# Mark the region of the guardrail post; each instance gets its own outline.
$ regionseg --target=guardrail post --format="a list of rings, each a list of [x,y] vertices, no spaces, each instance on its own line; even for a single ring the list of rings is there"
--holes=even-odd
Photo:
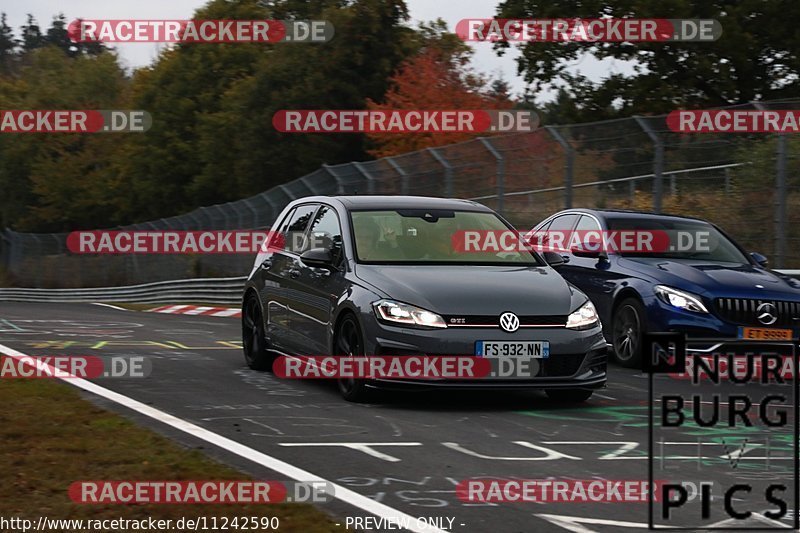
[[[387,157],[386,160],[391,167],[400,175],[401,179],[401,195],[408,195],[409,189],[409,180],[408,173],[391,157]]]
[[[449,161],[434,148],[426,148],[438,162],[442,165],[445,170],[445,197],[450,198],[453,196],[453,168]]]
[[[501,153],[493,146],[488,138],[484,137],[478,137],[480,141],[495,158],[497,162],[496,173],[497,203],[497,210],[502,216],[504,213],[504,205],[505,189],[504,185],[505,165],[505,159]]]
[[[362,163],[358,162],[352,162],[353,166],[367,179],[368,194],[372,195],[375,194],[375,179],[373,175],[368,171],[364,167]]]
[[[564,198],[564,208],[568,209],[572,207],[573,199],[574,165],[575,149],[559,131],[554,126],[545,126],[545,130],[561,145],[565,152]]]
[[[634,116],[634,118],[642,130],[646,133],[653,143],[655,150],[653,164],[653,172],[654,176],[653,189],[653,211],[656,213],[661,213],[662,209],[663,179],[664,151],[664,147],[663,142],[660,138],[641,116]]]

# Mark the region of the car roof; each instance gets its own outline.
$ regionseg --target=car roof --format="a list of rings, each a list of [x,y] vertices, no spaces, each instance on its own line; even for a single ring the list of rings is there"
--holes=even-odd
[[[679,219],[690,220],[707,223],[708,221],[695,217],[686,216],[663,213],[656,213],[649,211],[628,210],[616,209],[599,209],[577,208],[571,208],[555,214],[582,213],[593,215],[597,218],[602,219],[614,218],[641,219]]]
[[[323,202],[338,201],[346,210],[393,209],[449,209],[486,212],[491,212],[490,208],[469,200],[416,196],[372,195],[361,195],[357,196],[323,196],[303,198],[302,201]]]

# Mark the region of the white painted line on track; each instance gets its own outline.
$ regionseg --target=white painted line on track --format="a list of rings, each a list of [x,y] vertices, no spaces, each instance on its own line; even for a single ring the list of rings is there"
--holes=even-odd
[[[125,309],[125,308],[109,304],[96,302],[92,302],[92,305],[101,306],[123,311],[129,311],[129,309]]]
[[[595,391],[594,396],[605,399],[609,400],[613,400],[616,401],[616,398],[615,398],[605,395],[596,392]]]
[[[399,524],[407,523],[409,531],[420,533],[447,533],[443,530],[417,521],[417,517],[412,516],[341,486],[291,464],[258,451],[235,441],[123,395],[100,386],[81,378],[67,376],[61,379],[67,383],[116,403],[223,449],[290,478],[301,482],[322,481],[333,487],[335,498],[369,513]],[[31,357],[4,345],[0,344],[0,353],[18,360]]]

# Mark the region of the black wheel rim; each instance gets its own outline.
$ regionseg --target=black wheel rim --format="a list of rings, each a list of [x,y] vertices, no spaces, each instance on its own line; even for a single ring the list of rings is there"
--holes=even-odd
[[[348,318],[341,324],[336,344],[337,352],[340,356],[351,358],[362,353],[362,349],[356,324],[352,320]],[[339,386],[345,394],[349,393],[356,387],[356,380],[353,378],[343,378],[339,380]]]
[[[260,312],[257,301],[253,298],[250,298],[245,307],[245,312],[243,318],[243,337],[246,357],[250,361],[254,361],[262,347],[263,339],[261,334],[262,328],[261,323]]]
[[[639,317],[637,312],[631,305],[627,305],[619,310],[614,326],[614,347],[618,358],[623,361],[631,360],[638,353],[641,326]]]

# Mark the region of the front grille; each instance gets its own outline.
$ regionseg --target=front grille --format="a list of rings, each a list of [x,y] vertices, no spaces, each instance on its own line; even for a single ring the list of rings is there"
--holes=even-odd
[[[715,302],[716,312],[723,320],[741,325],[767,327],[791,327],[800,325],[800,302],[793,302],[764,299],[724,298],[717,298]],[[758,307],[765,303],[770,303],[774,305],[777,312],[777,321],[772,324],[766,324],[758,320]]]
[[[448,327],[495,327],[499,328],[499,322],[500,314],[494,315],[445,315],[443,318]],[[520,328],[529,327],[564,327],[567,321],[567,317],[562,315],[519,315]]]
[[[561,355],[552,355],[549,357],[541,360],[541,369],[537,377],[568,377],[574,375],[579,369],[584,359],[585,355],[581,354],[565,354]]]

